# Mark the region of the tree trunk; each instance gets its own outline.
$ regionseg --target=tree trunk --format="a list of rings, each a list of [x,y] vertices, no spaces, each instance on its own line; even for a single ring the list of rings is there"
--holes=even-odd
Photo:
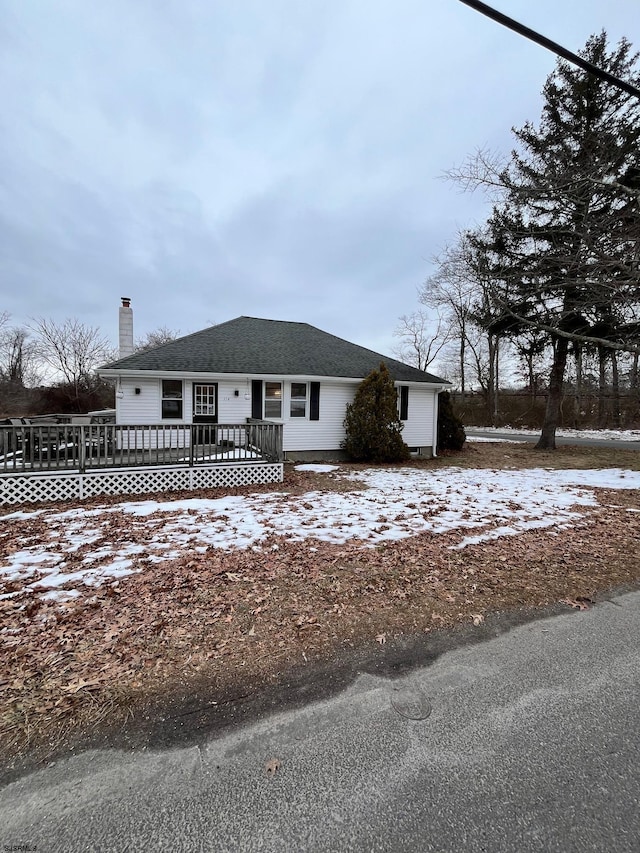
[[[612,365],[612,425],[614,429],[621,429],[620,393],[619,380],[618,359],[617,352],[612,350],[610,354]]]
[[[495,356],[494,385],[494,425],[497,426],[499,411],[499,338],[495,338]]]
[[[583,352],[582,347],[579,343],[574,343],[574,352],[576,372],[575,408],[575,427],[580,428],[582,413],[582,400],[583,378]]]
[[[532,352],[526,353],[526,358],[530,396],[530,402],[532,406],[535,404],[536,396],[536,384],[534,374],[534,357]]]
[[[606,388],[606,366],[607,352],[604,347],[598,346],[599,370],[599,382],[598,405],[598,428],[602,429],[606,427],[607,421]]]
[[[640,415],[640,396],[639,373],[639,353],[634,353],[630,371],[630,401],[631,405],[628,414],[630,420],[633,420]]]
[[[630,371],[630,387],[633,391],[637,391],[639,386],[639,355],[636,351],[633,355],[632,363]]]
[[[462,327],[461,330],[459,355],[460,363],[460,372],[461,394],[461,400],[464,401],[465,399],[465,345],[466,343],[464,327]]]
[[[566,338],[558,338],[554,343],[554,349],[553,362],[550,376],[545,417],[540,438],[535,447],[541,450],[556,450],[556,444],[555,435],[559,420],[563,389],[563,384],[569,343]]]
[[[487,415],[490,422],[493,426],[496,426],[495,415],[495,383],[496,379],[495,374],[495,337],[489,333],[488,338],[488,348],[489,358],[487,384],[487,393],[486,397],[487,411]]]

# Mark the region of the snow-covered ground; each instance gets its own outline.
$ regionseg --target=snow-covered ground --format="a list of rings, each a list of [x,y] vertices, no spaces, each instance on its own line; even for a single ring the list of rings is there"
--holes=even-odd
[[[0,562],[0,597],[7,597],[26,587],[36,595],[61,600],[90,594],[91,588],[105,583],[118,583],[121,578],[162,561],[213,547],[222,549],[276,547],[278,536],[294,542],[313,539],[334,543],[357,542],[364,548],[424,533],[461,532],[456,548],[537,528],[549,528],[552,534],[578,520],[585,508],[598,505],[593,488],[640,489],[640,472],[616,469],[596,470],[473,470],[450,467],[436,471],[411,468],[367,469],[355,473],[333,469],[333,475],[363,482],[368,488],[344,492],[311,492],[301,495],[271,493],[204,499],[125,501],[114,505],[64,510],[40,509],[10,513],[0,518],[0,545],[4,554]],[[303,469],[328,471],[333,466],[298,466]],[[15,522],[29,521],[21,535]],[[2,590],[3,582],[12,582],[9,591]]]
[[[499,436],[492,437],[490,436],[475,436],[467,434],[466,439],[467,443],[506,443],[517,444],[522,442],[514,439],[510,439]]]
[[[600,439],[614,441],[627,441],[640,442],[640,430],[609,430],[607,429],[597,430],[557,429],[556,436],[564,438]],[[481,427],[469,426],[465,429],[472,430],[476,430],[488,433],[495,433],[519,435],[540,435],[540,429],[534,429],[507,427]],[[482,439],[478,437],[474,438],[468,436],[468,440],[477,441]]]

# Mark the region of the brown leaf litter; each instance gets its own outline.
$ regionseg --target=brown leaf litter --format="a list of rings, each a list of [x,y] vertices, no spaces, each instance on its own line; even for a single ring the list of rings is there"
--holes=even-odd
[[[329,661],[338,649],[385,645],[398,635],[419,634],[465,622],[479,626],[494,611],[564,602],[569,607],[583,609],[598,601],[607,590],[639,582],[640,518],[638,492],[596,490],[600,506],[581,510],[582,516],[570,529],[535,530],[451,551],[464,531],[421,535],[364,549],[359,543],[335,544],[319,541],[292,542],[280,536],[262,543],[260,550],[223,550],[212,548],[155,564],[152,569],[124,578],[118,586],[95,587],[91,597],[61,603],[18,596],[0,599],[0,756],[7,767],[27,754],[44,757],[107,724],[126,726],[128,719],[172,693],[186,693],[192,684],[206,685],[211,700],[240,680],[268,684],[294,664]],[[447,463],[512,467],[513,445],[479,445]],[[312,472],[289,471],[283,488],[298,495],[314,490],[345,489],[345,481]],[[531,450],[525,458],[552,467]],[[114,535],[123,520],[113,516]],[[201,495],[209,497],[230,493],[218,490]],[[446,462],[418,463],[441,468]],[[570,450],[563,450],[561,461],[570,458]],[[599,465],[591,454],[591,468]],[[29,534],[38,537],[37,525]],[[9,583],[0,592],[12,591]]]

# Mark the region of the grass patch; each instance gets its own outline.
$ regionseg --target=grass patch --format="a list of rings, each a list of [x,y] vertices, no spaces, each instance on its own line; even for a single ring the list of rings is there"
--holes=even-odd
[[[460,453],[452,454],[444,453],[433,461],[439,468],[454,465],[466,468],[492,468],[503,469],[516,468],[581,469],[622,468],[636,471],[640,470],[640,446],[638,451],[616,448],[613,442],[611,447],[566,445],[560,446],[554,451],[544,451],[536,450],[533,444],[528,442],[498,443],[488,442],[478,443],[468,442]]]

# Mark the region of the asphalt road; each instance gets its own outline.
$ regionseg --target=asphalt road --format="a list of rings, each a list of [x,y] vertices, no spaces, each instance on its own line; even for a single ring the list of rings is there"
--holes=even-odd
[[[605,447],[612,450],[619,449],[640,451],[640,441],[636,441],[571,437],[556,437],[556,445],[561,446],[565,445],[578,446]],[[475,436],[489,438],[496,440],[526,442],[536,444],[539,438],[539,433],[533,435],[512,433],[514,432],[485,431],[481,429],[465,428],[467,435],[471,437]]]
[[[160,751],[95,751],[72,757],[6,785],[0,792],[0,849],[50,851],[386,851],[619,851],[640,850],[640,591],[602,602],[587,612],[571,612],[522,625],[489,641],[463,646],[395,681],[364,674],[339,696],[265,718],[241,730],[189,746]]]

